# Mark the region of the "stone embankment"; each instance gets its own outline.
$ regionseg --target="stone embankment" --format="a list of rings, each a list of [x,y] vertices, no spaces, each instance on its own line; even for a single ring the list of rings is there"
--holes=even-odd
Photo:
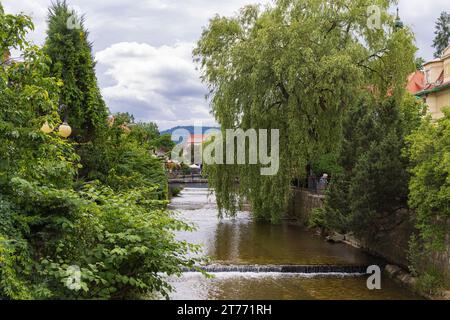
[[[382,258],[391,263],[385,267],[385,272],[396,281],[416,292],[417,283],[417,279],[413,277],[406,271],[408,264],[407,254],[409,246],[409,240],[414,231],[414,226],[408,217],[410,213],[405,211],[398,224],[391,230],[387,230],[381,231],[379,237],[373,241],[369,242],[360,240],[352,234],[341,234],[331,231],[324,235],[321,229],[320,233],[325,236],[327,241],[339,243],[345,243],[354,247],[359,248]],[[324,200],[324,196],[315,194],[303,189],[295,189],[293,198],[291,202],[288,217],[297,219],[301,223],[307,225],[314,209],[322,207]],[[444,275],[450,276],[450,234],[447,238],[448,246],[446,251],[441,253],[433,258],[433,264],[437,266]],[[435,295],[425,297],[432,299],[450,299],[450,291],[443,291]]]

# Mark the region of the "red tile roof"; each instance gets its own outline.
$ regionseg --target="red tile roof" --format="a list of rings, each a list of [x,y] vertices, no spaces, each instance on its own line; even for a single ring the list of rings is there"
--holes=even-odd
[[[423,90],[425,86],[425,76],[423,71],[415,71],[417,72],[411,74],[408,78],[408,83],[406,88],[408,92],[414,94]]]

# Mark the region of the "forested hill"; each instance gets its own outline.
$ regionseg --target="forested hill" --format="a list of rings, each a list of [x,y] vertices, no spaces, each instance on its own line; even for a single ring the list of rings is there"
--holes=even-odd
[[[211,129],[220,130],[220,128],[216,127],[201,127],[203,128],[192,126],[178,126],[176,127],[162,131],[161,130],[161,135],[166,134],[172,134],[175,130],[182,129],[189,131],[192,134],[200,133],[200,132],[204,133]],[[196,131],[196,128],[198,132],[194,132]]]

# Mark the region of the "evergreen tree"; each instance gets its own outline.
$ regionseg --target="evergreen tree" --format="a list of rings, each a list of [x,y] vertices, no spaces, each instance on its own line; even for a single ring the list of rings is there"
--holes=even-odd
[[[378,233],[384,222],[389,226],[393,225],[399,210],[407,208],[408,182],[409,177],[407,172],[408,160],[402,157],[401,152],[403,146],[402,121],[399,108],[393,104],[393,101],[389,100],[371,111],[370,115],[374,120],[374,125],[375,140],[369,142],[364,150],[357,159],[351,174],[349,192],[352,229],[358,233],[367,236],[373,236]]]
[[[435,49],[434,57],[439,58],[450,42],[450,14],[444,11],[441,14],[436,23],[435,30],[435,38],[433,42],[433,46]]]
[[[100,94],[96,88],[93,68],[82,68],[82,59],[91,59],[89,50],[79,57],[71,46],[77,39],[67,40],[69,53],[52,51],[60,60],[53,60],[53,65],[40,48],[27,43],[26,36],[34,25],[28,16],[5,14],[0,2],[0,52],[6,52],[11,48],[22,49],[23,61],[0,61],[0,299],[136,299],[160,295],[167,297],[171,287],[165,280],[167,276],[178,275],[200,263],[198,247],[176,239],[174,231],[192,231],[192,226],[179,221],[167,208],[167,181],[162,162],[149,154],[143,143],[130,132],[124,132],[119,121],[100,132],[103,137],[85,145],[96,147],[94,156],[105,159],[104,180],[82,184],[74,179],[77,175],[79,158],[73,147],[77,143],[60,137],[54,132],[43,132],[39,130],[45,122],[55,128],[61,121],[58,110],[61,97],[66,97],[76,89],[88,96],[78,101],[70,96],[79,108],[84,101],[90,108],[97,107],[98,123],[88,116],[88,111],[80,108],[80,122],[84,121],[97,131],[103,123]],[[61,75],[78,82],[63,86],[66,96],[60,95],[62,81],[50,76],[50,67],[68,71]],[[67,284],[74,266],[80,276],[75,288]],[[93,90],[85,92],[74,85],[80,83],[87,85],[89,79]],[[79,58],[73,67],[64,57],[67,53]],[[65,37],[53,34],[55,41]],[[123,121],[130,121],[130,115],[124,115]],[[93,158],[83,143],[84,152]],[[68,77],[74,70],[80,72]]]
[[[105,127],[108,111],[102,98],[95,73],[95,64],[92,52],[92,45],[88,40],[88,34],[84,25],[84,18],[79,16],[70,8],[65,0],[59,0],[49,8],[47,40],[45,46],[45,52],[51,59],[50,71],[52,76],[63,80],[64,84],[61,91],[60,103],[67,106],[68,120],[73,130],[73,138],[78,142],[88,142],[93,140],[99,135],[99,131]]]
[[[399,222],[403,221],[402,210],[407,208],[409,175],[408,171],[409,163],[408,158],[402,155],[402,150],[405,146],[405,137],[419,127],[424,108],[423,104],[408,94],[400,105],[396,104],[394,99],[390,98],[385,101],[379,101],[369,97],[362,101],[348,112],[344,128],[344,139],[341,157],[341,164],[343,168],[344,174],[335,178],[330,187],[326,197],[325,208],[316,212],[311,221],[313,225],[321,226],[344,232],[352,231],[363,238],[371,238]]]

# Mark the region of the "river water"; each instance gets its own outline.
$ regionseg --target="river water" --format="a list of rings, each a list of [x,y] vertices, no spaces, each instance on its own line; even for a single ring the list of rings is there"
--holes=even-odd
[[[203,255],[210,257],[211,261],[207,270],[214,278],[208,279],[196,272],[187,272],[180,278],[172,278],[168,280],[174,289],[170,299],[196,300],[201,299],[229,299],[234,300],[257,299],[277,300],[282,299],[298,300],[321,299],[419,299],[415,295],[396,284],[386,276],[382,275],[382,290],[368,290],[366,283],[368,276],[361,272],[368,266],[375,264],[382,266],[383,262],[353,247],[343,244],[332,244],[296,223],[287,221],[277,225],[256,222],[251,219],[251,214],[247,212],[239,212],[236,218],[227,218],[219,219],[214,197],[207,188],[184,188],[179,197],[173,199],[170,206],[185,221],[195,223],[198,231],[181,233],[178,238],[203,246]]]

